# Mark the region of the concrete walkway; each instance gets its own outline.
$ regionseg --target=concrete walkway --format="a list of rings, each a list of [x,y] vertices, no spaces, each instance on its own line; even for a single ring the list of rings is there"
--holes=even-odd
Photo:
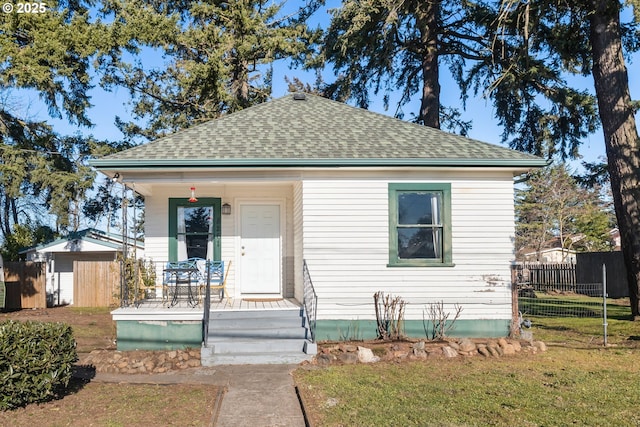
[[[291,373],[297,365],[274,365],[230,365],[195,368],[168,374],[133,375],[98,373],[90,380],[101,382],[161,384],[210,384],[219,386],[225,391],[216,402],[211,426],[220,427],[305,427],[305,421],[299,400],[296,393]]]

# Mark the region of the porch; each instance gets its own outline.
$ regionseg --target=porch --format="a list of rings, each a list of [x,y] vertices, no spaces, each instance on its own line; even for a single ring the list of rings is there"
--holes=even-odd
[[[150,349],[169,349],[201,347],[201,363],[205,366],[225,364],[249,364],[298,363],[313,356],[316,351],[302,304],[293,299],[265,300],[239,300],[223,299],[212,302],[208,312],[204,312],[202,307],[192,306],[187,300],[180,300],[173,306],[168,306],[161,300],[144,300],[137,306],[119,308],[111,312],[117,326],[117,346],[119,350]]]
[[[303,305],[293,298],[271,299],[240,299],[224,298],[220,299],[216,296],[211,298],[209,310],[211,312],[267,310],[265,311],[300,309]],[[140,299],[136,305],[118,308],[112,312],[112,314],[139,313],[148,313],[179,316],[196,316],[201,319],[203,315],[203,305],[199,304],[195,305],[190,304],[186,298],[178,299],[177,303],[172,307],[167,307],[167,302],[158,298]]]
[[[239,364],[298,363],[312,356],[316,351],[313,335],[316,302],[310,280],[306,282],[307,293],[305,299],[307,307],[294,298],[232,298],[224,296],[223,287],[210,280],[203,282],[195,279],[192,284],[167,283],[165,274],[157,275],[149,282],[152,286],[144,288],[138,279],[132,283],[134,289],[127,289],[127,284],[123,282],[123,295],[130,295],[134,298],[122,299],[122,306],[111,313],[117,328],[117,350],[164,350],[201,347],[201,361],[204,366],[224,364]],[[153,263],[148,271],[152,273],[157,270]],[[219,292],[213,292],[212,288],[218,288]]]

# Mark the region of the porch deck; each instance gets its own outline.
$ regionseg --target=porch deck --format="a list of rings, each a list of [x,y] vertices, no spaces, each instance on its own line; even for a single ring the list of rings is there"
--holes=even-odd
[[[300,309],[301,305],[298,301],[292,298],[272,299],[228,299],[224,298],[220,301],[217,300],[211,301],[210,312],[239,311],[266,310],[285,310]],[[201,316],[203,312],[203,304],[192,306],[185,300],[178,300],[174,306],[169,306],[167,302],[160,299],[145,299],[137,306],[122,307],[117,309],[112,313],[121,315],[127,313],[131,314],[135,313],[142,314],[142,313],[157,314],[163,313],[169,315],[197,315]]]

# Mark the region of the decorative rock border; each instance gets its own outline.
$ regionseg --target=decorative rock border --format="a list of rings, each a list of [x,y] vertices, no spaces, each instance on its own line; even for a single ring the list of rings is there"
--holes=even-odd
[[[501,339],[477,340],[465,339],[441,341],[399,341],[387,342],[381,341],[357,342],[321,343],[318,347],[318,353],[313,360],[305,363],[322,366],[336,364],[374,363],[380,361],[398,362],[436,358],[448,358],[480,356],[490,358],[508,357],[523,353],[533,354],[546,351],[547,347],[542,341],[531,341],[500,338]],[[94,367],[98,373],[140,374],[163,373],[197,367],[201,366],[200,349],[188,349],[186,350],[156,351],[131,351],[95,350],[88,354],[80,355],[79,365]]]
[[[543,341],[528,341],[507,339],[473,340],[465,338],[460,340],[434,341],[416,341],[386,342],[380,341],[363,343],[359,345],[352,343],[321,344],[318,355],[309,363],[320,365],[340,364],[373,363],[380,361],[390,361],[421,360],[429,358],[448,358],[481,356],[489,358],[497,358],[505,356],[513,356],[519,353],[528,353],[533,354],[546,351],[547,347]]]
[[[93,366],[97,372],[106,373],[135,374],[140,374],[163,373],[197,367],[201,367],[200,354],[200,349],[190,349],[186,350],[156,351],[129,351],[95,350],[87,355],[81,355],[79,364],[87,366]]]

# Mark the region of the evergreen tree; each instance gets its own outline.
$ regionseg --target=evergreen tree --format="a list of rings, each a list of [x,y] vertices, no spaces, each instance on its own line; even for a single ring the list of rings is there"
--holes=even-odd
[[[43,216],[40,207],[56,217],[57,227],[60,231],[78,229],[80,222],[80,206],[93,182],[94,172],[86,165],[86,161],[98,148],[108,145],[88,137],[58,135],[46,121],[27,118],[26,107],[19,102],[24,94],[37,94],[47,107],[50,117],[64,119],[80,128],[92,125],[86,113],[90,105],[91,73],[91,60],[99,48],[100,26],[93,26],[89,19],[89,2],[76,1],[46,2],[44,10],[38,9],[37,13],[1,13],[0,18],[0,87],[4,101],[0,105],[0,227],[3,239],[10,239],[18,223],[37,228]]]
[[[152,138],[265,101],[271,96],[271,67],[274,61],[294,59],[304,55],[315,36],[303,22],[310,11],[303,8],[285,16],[280,4],[265,0],[200,1],[162,2],[151,1],[110,0],[103,2],[103,17],[114,20],[110,27],[111,52],[100,57],[100,66],[104,75],[101,83],[107,88],[124,87],[130,91],[135,119],[143,121],[144,125],[120,122],[121,129],[127,134]],[[147,59],[152,54],[163,59],[162,64],[145,63],[140,53]]]
[[[459,74],[467,60],[477,60],[483,57],[491,47],[484,38],[476,32],[473,22],[484,14],[482,6],[463,1],[435,2],[388,0],[344,0],[341,7],[332,11],[332,20],[324,36],[318,56],[306,65],[313,67],[333,66],[337,79],[324,85],[323,91],[333,98],[343,101],[353,99],[361,108],[368,108],[371,93],[376,95],[382,92],[385,106],[389,107],[391,93],[397,91],[402,93],[395,108],[395,115],[401,118],[405,115],[401,109],[416,93],[421,98],[420,108],[414,118],[417,123],[440,129],[441,119],[447,118],[445,126],[459,128],[463,134],[469,129],[469,123],[459,121],[457,110],[441,106],[440,97],[440,66],[443,62],[448,64],[455,75]]]
[[[628,2],[634,6],[634,21],[623,24],[620,19],[621,11],[625,4],[617,0],[585,0],[570,2],[551,0],[535,2],[515,0],[502,0],[500,12],[501,19],[494,33],[497,40],[506,40],[502,45],[513,46],[502,54],[501,64],[512,64],[515,69],[521,64],[525,73],[534,77],[527,81],[544,80],[548,70],[586,75],[592,74],[597,102],[597,114],[603,130],[611,189],[628,277],[632,316],[640,319],[640,141],[634,115],[637,104],[630,99],[628,79],[624,56],[640,50],[640,2],[636,0]],[[497,89],[506,81],[506,87],[521,84],[514,80],[507,67],[502,67],[494,84]],[[578,109],[569,117],[580,120]],[[534,121],[531,130],[535,131],[540,122]],[[522,118],[514,117],[514,124],[523,122]],[[510,41],[521,39],[520,45]],[[543,126],[535,135],[543,134]],[[559,140],[559,145],[563,146],[564,140]]]

